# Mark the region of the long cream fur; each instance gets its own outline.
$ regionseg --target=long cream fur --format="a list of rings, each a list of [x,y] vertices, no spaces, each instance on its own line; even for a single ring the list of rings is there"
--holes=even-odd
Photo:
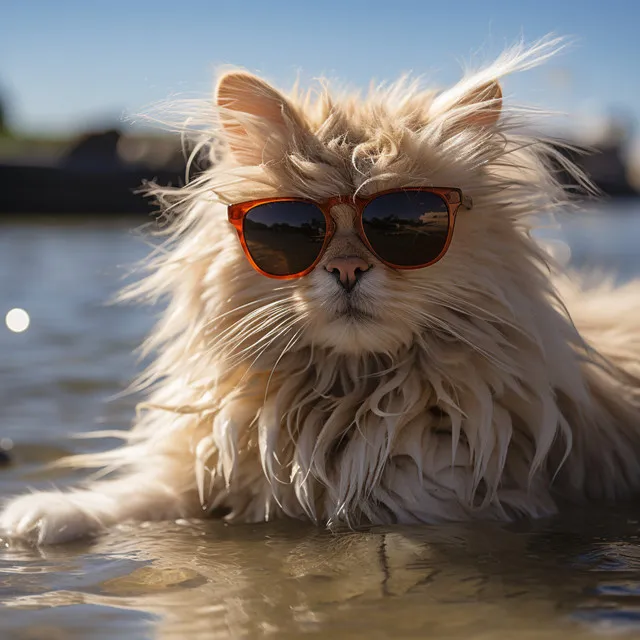
[[[144,347],[158,356],[139,384],[151,391],[121,449],[73,460],[75,466],[105,467],[117,475],[72,492],[38,493],[10,500],[0,518],[0,527],[10,536],[50,544],[86,535],[122,521],[190,517],[224,509],[230,521],[261,521],[282,516],[349,524],[536,517],[554,513],[563,500],[622,499],[640,488],[640,282],[617,289],[607,284],[587,291],[561,274],[529,233],[535,216],[567,202],[565,191],[556,180],[552,161],[564,162],[553,146],[523,133],[527,111],[501,108],[500,76],[537,65],[555,52],[560,42],[546,39],[527,49],[520,45],[442,94],[424,90],[406,79],[361,96],[329,92],[281,94],[257,77],[232,71],[219,80],[216,106],[209,108],[196,151],[209,150],[217,163],[182,189],[154,188],[167,218],[166,238],[150,258],[147,277],[126,296],[166,302],[166,311]],[[379,263],[356,238],[348,205],[333,210],[339,231],[322,262],[305,278],[284,282],[263,277],[251,269],[226,218],[226,204],[274,194],[318,198],[418,185],[457,186],[474,199],[473,211],[460,211],[451,248],[441,261],[423,270],[397,272]],[[344,316],[345,294],[323,267],[329,258],[345,253],[361,255],[374,265],[351,295],[362,316]]]

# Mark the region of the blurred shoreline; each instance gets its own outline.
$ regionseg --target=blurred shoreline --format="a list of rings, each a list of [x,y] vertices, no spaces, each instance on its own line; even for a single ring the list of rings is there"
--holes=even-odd
[[[77,216],[106,215],[149,215],[154,209],[154,204],[142,194],[144,183],[151,181],[164,185],[182,186],[185,182],[186,162],[184,153],[176,136],[123,133],[115,128],[87,133],[78,138],[30,138],[7,135],[0,137],[0,213],[20,216],[69,214]],[[618,128],[612,126],[608,133],[585,153],[558,145],[557,150],[566,158],[577,164],[605,195],[613,197],[631,197],[639,195],[640,180],[626,159],[625,146],[628,136]],[[561,180],[568,185],[572,180],[558,165]],[[580,141],[568,141],[577,148],[584,148]],[[204,167],[196,165],[191,177]]]

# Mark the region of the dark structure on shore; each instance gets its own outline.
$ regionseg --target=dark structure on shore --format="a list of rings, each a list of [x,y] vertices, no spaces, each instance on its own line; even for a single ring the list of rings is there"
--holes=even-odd
[[[629,180],[629,173],[624,156],[624,143],[622,139],[613,137],[606,139],[595,147],[589,148],[578,147],[569,148],[559,145],[557,149],[561,154],[581,169],[593,182],[600,191],[608,196],[619,197],[630,197],[640,195],[636,189]],[[564,184],[577,186],[571,176],[558,165],[561,180]]]
[[[150,163],[143,157],[136,161],[128,162],[122,157],[121,144],[123,137],[119,131],[112,129],[103,132],[90,134],[83,137],[58,160],[52,163],[18,162],[0,164],[0,213],[13,214],[93,215],[98,214],[149,214],[153,207],[140,192],[144,183],[151,180],[164,184],[178,185],[184,181],[184,164],[177,150],[159,166]]]
[[[186,162],[183,154],[172,139],[156,138],[152,141],[123,136],[118,130],[110,130],[86,135],[57,160],[48,164],[32,161],[0,162],[0,214],[91,215],[117,215],[128,214],[149,215],[153,210],[153,204],[140,192],[145,182],[154,181],[160,184],[177,186],[184,184]],[[604,193],[613,196],[631,196],[639,194],[628,181],[621,137],[615,137],[586,154],[558,147],[559,151],[582,168]],[[570,177],[565,173],[564,182],[570,182]]]

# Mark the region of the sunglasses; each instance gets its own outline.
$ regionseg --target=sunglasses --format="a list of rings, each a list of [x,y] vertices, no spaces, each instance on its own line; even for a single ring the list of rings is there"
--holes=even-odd
[[[465,197],[460,189],[428,187],[386,190],[367,197],[337,196],[321,202],[295,197],[266,198],[230,205],[228,209],[228,221],[236,228],[243,250],[254,269],[265,276],[280,279],[291,279],[307,275],[318,264],[336,230],[336,224],[329,212],[337,204],[347,204],[356,210],[355,229],[365,246],[384,264],[395,269],[418,269],[432,265],[443,257],[451,242],[456,214],[460,206],[472,209],[472,198]]]

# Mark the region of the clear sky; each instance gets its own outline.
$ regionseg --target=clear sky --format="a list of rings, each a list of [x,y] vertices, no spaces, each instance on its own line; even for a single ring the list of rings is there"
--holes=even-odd
[[[167,1],[105,0],[6,0],[0,3],[0,90],[5,97],[11,126],[24,132],[64,132],[103,124],[176,94],[199,97],[211,92],[214,69],[229,63],[262,73],[275,83],[288,88],[299,74],[304,82],[321,75],[339,79],[351,85],[365,87],[371,79],[390,80],[406,70],[425,75],[441,86],[455,81],[465,60],[487,60],[521,37],[530,42],[550,32],[571,37],[572,47],[541,70],[528,72],[505,82],[506,94],[519,103],[531,103],[569,112],[587,128],[591,117],[615,108],[640,120],[640,0],[481,0],[433,1],[393,0],[242,1],[210,0]]]

